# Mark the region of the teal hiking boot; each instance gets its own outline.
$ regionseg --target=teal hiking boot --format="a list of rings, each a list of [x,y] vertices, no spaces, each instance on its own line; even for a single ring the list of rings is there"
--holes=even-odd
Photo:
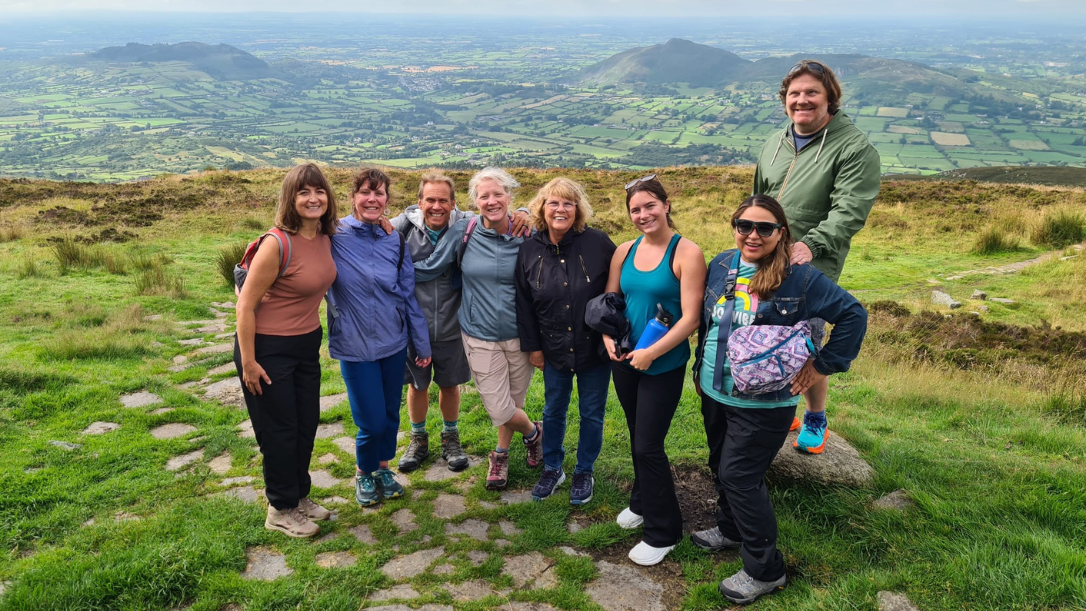
[[[395,480],[392,470],[386,469],[378,469],[375,474],[381,489],[381,495],[384,500],[399,498],[405,494],[405,488]]]
[[[380,493],[377,488],[378,484],[373,475],[364,473],[357,473],[355,485],[356,489],[356,501],[363,507],[371,506],[377,504],[380,500]]]

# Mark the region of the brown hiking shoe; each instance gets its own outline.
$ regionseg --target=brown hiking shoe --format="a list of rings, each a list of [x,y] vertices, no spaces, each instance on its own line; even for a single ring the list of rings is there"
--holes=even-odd
[[[486,488],[490,490],[502,490],[507,486],[508,478],[508,468],[509,456],[508,452],[499,453],[492,451],[489,457],[489,468],[486,483]]]
[[[448,463],[449,470],[456,472],[462,471],[469,466],[469,460],[462,448],[458,430],[450,430],[441,432],[442,450],[442,456]]]
[[[299,500],[298,509],[312,521],[321,521],[328,520],[332,513],[327,509],[307,498]]]
[[[410,437],[410,442],[398,462],[398,470],[404,473],[412,471],[418,468],[424,460],[429,457],[428,433],[424,431],[420,433],[411,432]]]
[[[316,535],[319,531],[319,526],[313,522],[297,507],[280,511],[269,505],[265,525],[265,529],[279,531],[291,537],[300,538],[307,538]]]
[[[527,465],[531,468],[535,468],[543,464],[543,431],[542,422],[533,422],[538,432],[534,441],[529,442],[525,439]]]

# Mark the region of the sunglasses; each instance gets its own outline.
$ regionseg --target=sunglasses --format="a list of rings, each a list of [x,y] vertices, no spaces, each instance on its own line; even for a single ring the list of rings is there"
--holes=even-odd
[[[805,69],[820,76],[826,74],[826,67],[819,62],[811,61],[801,61],[793,66],[788,73],[788,77],[798,72]]]
[[[655,173],[637,179],[626,184],[624,189],[628,191],[629,189],[640,183],[644,182],[648,182],[656,179],[657,175]]]
[[[748,235],[756,229],[758,236],[765,238],[769,237],[777,230],[783,228],[783,224],[767,222],[758,222],[742,219],[738,219],[733,221],[732,225],[739,234],[744,235]]]

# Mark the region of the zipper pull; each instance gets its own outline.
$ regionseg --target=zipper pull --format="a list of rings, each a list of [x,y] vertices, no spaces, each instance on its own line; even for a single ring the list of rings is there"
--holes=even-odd
[[[536,288],[539,289],[541,288],[540,282],[541,278],[541,272],[543,263],[543,259],[542,255],[538,255],[538,263],[536,284]]]

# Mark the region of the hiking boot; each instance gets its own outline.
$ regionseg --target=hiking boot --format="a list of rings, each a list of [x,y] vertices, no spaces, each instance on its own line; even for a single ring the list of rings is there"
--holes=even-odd
[[[398,462],[398,470],[405,473],[417,469],[421,464],[425,460],[429,457],[428,439],[428,433],[424,431],[420,433],[411,432],[409,444]]]
[[[493,451],[489,456],[489,465],[488,474],[486,482],[486,488],[490,490],[502,490],[507,486],[508,478],[508,468],[509,456],[508,452],[500,452]]]
[[[710,551],[718,551],[724,549],[736,549],[740,547],[741,543],[723,536],[718,526],[713,528],[692,533],[690,537],[692,542],[698,547]]]
[[[566,477],[564,471],[557,469],[544,468],[544,469],[537,483],[532,491],[532,497],[534,501],[540,501],[552,495],[555,489],[565,481]]]
[[[537,432],[535,440],[531,442],[525,441],[526,451],[526,459],[528,467],[533,468],[540,466],[543,462],[543,431],[542,422],[534,422]]]
[[[584,472],[574,472],[570,493],[570,502],[574,505],[582,505],[587,503],[592,500],[594,488],[594,479],[592,473]]]
[[[635,513],[627,506],[616,518],[616,522],[622,529],[633,529],[643,525],[643,516]]]
[[[331,517],[331,512],[308,498],[304,498],[299,501],[298,509],[312,521],[322,521],[327,520]]]
[[[374,474],[381,489],[381,495],[384,500],[388,500],[398,498],[405,494],[405,490],[401,484],[394,479],[394,475],[391,470],[386,468],[378,469]]]
[[[291,537],[300,538],[307,538],[316,535],[319,531],[319,526],[313,522],[298,508],[278,510],[269,505],[265,525],[266,529],[281,532]]]
[[[824,451],[826,439],[828,438],[828,430],[824,419],[816,420],[805,416],[803,424],[797,437],[792,446],[798,451],[811,454],[820,454]]]
[[[441,433],[442,452],[442,456],[448,463],[449,470],[456,472],[466,469],[469,465],[468,457],[462,448],[458,430],[446,430]]]
[[[747,604],[755,600],[762,595],[783,590],[786,584],[786,574],[773,581],[762,581],[755,579],[742,570],[720,582],[718,589],[725,598],[736,604]]]
[[[365,507],[375,505],[380,501],[381,495],[379,490],[377,481],[372,475],[360,472],[356,474],[356,500],[360,506]]]

